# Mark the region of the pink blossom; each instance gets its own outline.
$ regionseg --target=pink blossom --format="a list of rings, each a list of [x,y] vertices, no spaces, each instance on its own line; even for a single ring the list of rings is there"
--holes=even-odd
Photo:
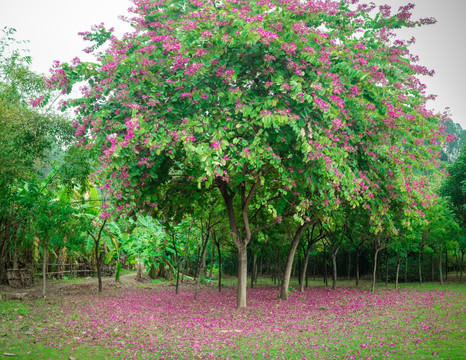
[[[40,105],[44,100],[44,96],[41,95],[41,96],[34,98],[29,99],[29,103],[34,107],[36,107]]]
[[[214,149],[220,149],[221,147],[221,142],[219,141],[214,141],[210,143],[210,147]]]
[[[266,30],[265,31],[263,27],[258,27],[256,30],[260,37],[260,41],[264,44],[266,45],[270,45],[271,41],[278,39],[278,34],[276,33],[270,32]]]

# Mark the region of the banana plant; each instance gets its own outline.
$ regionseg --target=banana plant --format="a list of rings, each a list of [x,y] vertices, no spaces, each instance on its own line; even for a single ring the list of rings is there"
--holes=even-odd
[[[177,253],[182,256],[183,252],[178,241],[173,241],[167,231],[159,221],[149,216],[136,215],[136,220],[131,220],[132,225],[134,226],[129,239],[125,246],[125,250],[131,255],[138,258],[149,269],[164,269],[168,267],[173,270],[176,266],[175,258]]]
[[[130,238],[130,234],[123,231],[120,226],[117,222],[113,221],[114,222],[109,223],[107,227],[104,231],[105,235],[108,240],[107,245],[110,250],[107,254],[105,261],[105,264],[109,264],[112,260],[116,260],[115,282],[120,282],[121,266],[121,254],[123,249],[123,245],[127,243]]]

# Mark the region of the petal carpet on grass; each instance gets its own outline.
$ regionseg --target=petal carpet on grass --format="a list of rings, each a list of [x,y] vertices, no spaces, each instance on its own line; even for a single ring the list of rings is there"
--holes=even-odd
[[[464,296],[451,291],[428,291],[404,289],[398,291],[383,289],[372,294],[368,290],[344,287],[333,290],[323,287],[315,287],[301,293],[293,291],[288,301],[278,300],[276,288],[248,289],[248,308],[236,310],[235,289],[226,289],[221,293],[209,289],[201,290],[198,302],[193,301],[193,291],[182,291],[176,296],[173,289],[117,289],[98,295],[69,295],[26,302],[29,311],[0,323],[0,334],[9,334],[0,342],[3,354],[18,349],[32,358],[43,358],[37,349],[45,349],[58,359],[61,354],[79,359],[83,349],[100,354],[97,358],[122,359],[258,359],[321,359],[342,358],[346,359],[407,358],[460,358],[464,342]],[[14,346],[19,343],[24,343],[21,350]]]

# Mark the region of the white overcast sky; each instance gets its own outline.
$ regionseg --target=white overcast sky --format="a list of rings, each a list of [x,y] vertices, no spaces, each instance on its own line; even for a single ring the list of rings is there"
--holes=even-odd
[[[128,0],[0,0],[0,28],[6,26],[16,28],[16,39],[31,41],[27,46],[33,59],[33,70],[46,74],[54,60],[66,62],[77,56],[84,60],[93,60],[81,50],[88,45],[76,33],[89,30],[91,26],[103,22],[109,27],[113,26],[121,34],[130,29],[128,24],[118,19],[118,15],[127,15],[127,10],[133,4]],[[411,2],[415,3],[414,17],[434,17],[438,20],[437,24],[409,30],[402,34],[402,38],[416,37],[417,41],[410,50],[421,57],[420,64],[436,71],[435,78],[422,79],[428,86],[428,93],[439,95],[436,101],[430,103],[430,107],[441,112],[446,107],[451,107],[452,119],[466,129],[466,89],[466,72],[465,68],[466,48],[464,18],[466,11],[466,0],[373,0],[377,5],[389,4],[395,12],[399,6]]]

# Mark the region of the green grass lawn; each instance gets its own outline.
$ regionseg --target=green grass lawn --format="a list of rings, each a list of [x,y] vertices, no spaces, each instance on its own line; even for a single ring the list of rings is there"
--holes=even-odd
[[[235,310],[235,289],[227,286],[221,295],[215,289],[205,288],[201,290],[199,300],[195,303],[192,290],[183,290],[176,297],[173,287],[158,287],[138,289],[105,289],[101,295],[89,294],[52,296],[43,299],[31,299],[0,302],[0,358],[25,359],[184,359],[331,359],[335,358],[356,359],[431,359],[465,359],[465,284],[448,283],[441,287],[437,284],[403,284],[399,291],[380,285],[373,295],[363,286],[358,289],[341,285],[336,291],[322,285],[322,281],[311,282],[312,287],[301,293],[293,289],[289,301],[277,300],[277,289],[265,286],[271,284],[270,279],[259,279],[262,288],[248,290],[248,309]]]

